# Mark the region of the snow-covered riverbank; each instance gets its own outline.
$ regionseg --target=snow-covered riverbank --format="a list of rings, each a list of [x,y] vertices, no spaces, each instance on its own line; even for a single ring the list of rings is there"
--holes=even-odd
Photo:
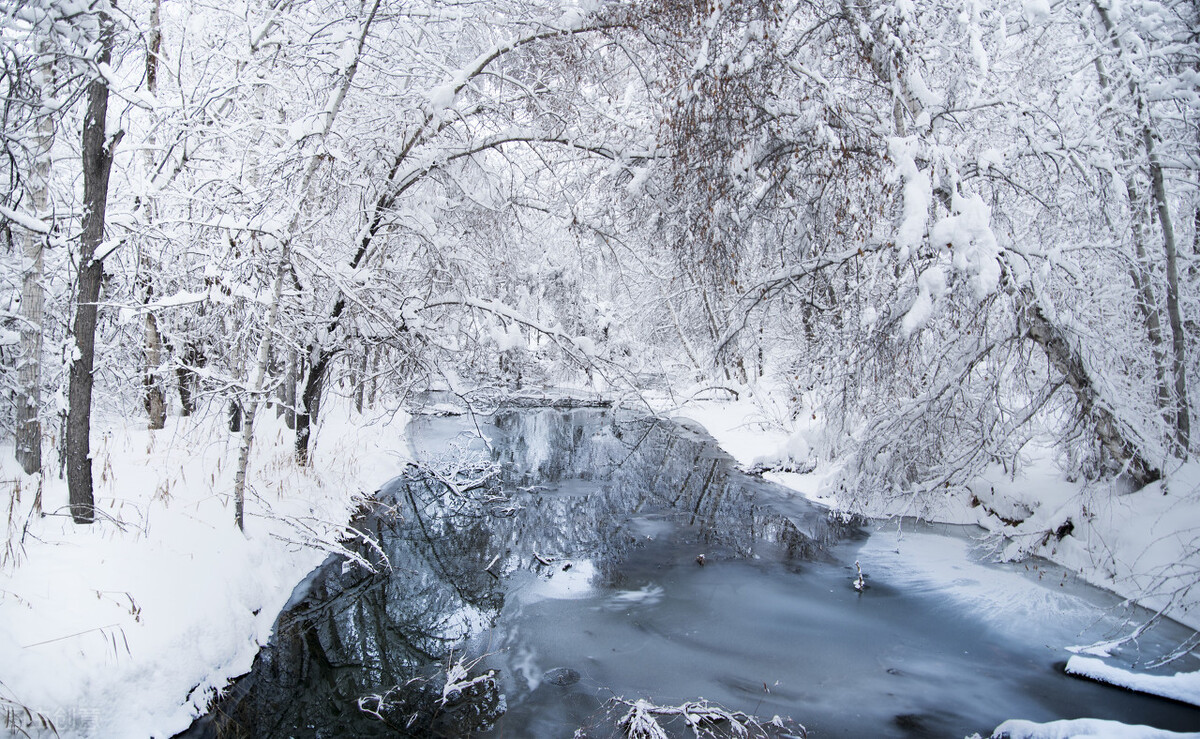
[[[94,428],[97,524],[77,527],[66,513],[66,483],[51,475],[41,496],[46,517],[25,517],[34,499],[36,481],[22,476],[9,451],[0,450],[5,485],[21,485],[20,508],[9,517],[11,551],[0,576],[0,710],[14,708],[22,730],[51,735],[42,718],[52,722],[59,736],[164,737],[185,729],[210,696],[230,678],[246,672],[295,585],[347,534],[346,523],[361,499],[400,471],[407,459],[403,412],[371,420],[330,403],[310,469],[297,469],[291,457],[293,435],[272,413],[260,414],[250,475],[245,536],[234,527],[231,494],[238,439],[228,432],[221,412],[197,419],[173,418],[161,432],[101,421]],[[27,718],[17,706],[36,712]]]

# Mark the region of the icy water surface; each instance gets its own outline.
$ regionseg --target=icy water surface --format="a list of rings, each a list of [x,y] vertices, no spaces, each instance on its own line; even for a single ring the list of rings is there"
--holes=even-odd
[[[626,707],[609,699],[646,699],[663,706],[701,698],[766,719],[779,715],[805,727],[811,737],[961,736],[990,730],[1009,717],[1040,721],[1088,716],[1181,730],[1200,730],[1200,710],[1064,676],[1065,646],[1112,636],[1122,627],[1115,599],[1043,563],[1007,567],[983,563],[964,532],[847,523],[759,478],[743,475],[704,434],[671,423],[633,418],[600,409],[512,409],[486,417],[418,417],[410,427],[415,453],[427,466],[386,485],[365,525],[382,543],[382,552],[361,548],[368,561],[390,561],[391,571],[375,575],[359,565],[333,558],[301,585],[253,670],[194,734],[237,736],[459,736],[528,737],[613,736]],[[1159,654],[1187,634],[1167,624],[1124,653],[1126,662]],[[859,560],[870,586],[861,594],[851,585]],[[467,666],[451,690],[446,688],[446,665]],[[667,727],[680,737],[693,735],[681,724]]]

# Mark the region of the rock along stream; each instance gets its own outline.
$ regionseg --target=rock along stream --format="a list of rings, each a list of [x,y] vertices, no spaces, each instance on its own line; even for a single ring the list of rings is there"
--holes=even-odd
[[[370,511],[359,521],[382,545],[357,549],[368,562],[391,562],[377,573],[342,557],[332,557],[300,585],[251,671],[188,736],[435,736],[554,737],[619,735],[617,721],[629,707],[609,699],[646,699],[662,707],[700,698],[768,720],[777,715],[793,722],[773,735],[807,732],[810,737],[955,737],[988,732],[1004,719],[1104,718],[1180,731],[1200,730],[1199,709],[1065,676],[1065,648],[1127,632],[1117,599],[1044,562],[1002,566],[985,562],[967,533],[944,527],[847,522],[769,482],[742,473],[702,431],[659,420],[638,418],[607,409],[502,409],[487,417],[416,417],[408,429],[419,465],[382,488]],[[1165,652],[1188,635],[1177,625],[1166,623],[1115,655],[1127,664]],[[693,736],[682,720],[661,721],[672,735]],[[852,585],[860,562],[868,586],[861,594]],[[1175,663],[1167,672],[1197,668],[1197,664]]]

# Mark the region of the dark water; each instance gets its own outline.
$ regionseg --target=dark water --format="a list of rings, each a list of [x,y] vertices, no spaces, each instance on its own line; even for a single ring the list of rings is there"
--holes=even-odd
[[[1110,636],[1122,627],[1115,599],[1042,564],[1003,567],[981,563],[963,535],[925,529],[904,531],[847,523],[769,483],[740,473],[705,435],[673,424],[621,417],[610,410],[499,410],[488,419],[418,417],[409,428],[416,456],[428,466],[387,484],[364,524],[382,541],[382,551],[359,550],[370,562],[390,561],[390,571],[379,573],[333,558],[301,585],[254,668],[192,733],[198,736],[462,736],[529,737],[612,736],[626,707],[613,697],[672,705],[702,697],[731,710],[793,720],[774,735],[807,728],[809,736],[961,736],[989,731],[1006,718],[1048,720],[1089,716],[1180,730],[1200,730],[1200,710],[1067,677],[1057,665],[1070,656],[1061,648]],[[1125,659],[1146,659],[1187,635],[1167,624],[1124,651]],[[851,586],[859,560],[870,584],[861,594]],[[446,668],[455,663],[468,669],[448,690]],[[672,735],[693,736],[679,719]]]

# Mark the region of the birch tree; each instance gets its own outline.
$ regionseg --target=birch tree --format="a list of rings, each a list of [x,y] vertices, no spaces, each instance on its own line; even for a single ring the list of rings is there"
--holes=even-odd
[[[1162,239],[1165,275],[1166,309],[1171,335],[1171,367],[1173,399],[1172,410],[1175,438],[1180,455],[1186,459],[1190,448],[1190,406],[1187,387],[1187,352],[1180,297],[1179,256],[1170,201],[1165,182],[1163,161],[1159,150],[1161,134],[1152,105],[1144,89],[1144,73],[1129,56],[1122,33],[1106,3],[1095,1],[1093,6],[1103,28],[1103,33],[1115,54],[1114,72],[1124,79],[1135,114],[1134,123],[1140,130],[1140,138],[1149,178],[1150,196]],[[1177,10],[1185,23],[1197,21],[1196,9],[1183,6]],[[1193,60],[1197,57],[1193,47],[1190,55]]]
[[[312,136],[306,136],[303,143],[312,147],[306,154],[306,162],[294,195],[293,213],[280,233],[274,280],[264,329],[259,344],[250,386],[249,404],[245,410],[235,478],[235,524],[244,531],[244,503],[248,462],[252,447],[254,424],[264,386],[270,353],[278,320],[284,282],[290,266],[292,241],[295,237],[305,203],[311,198],[310,185],[323,153],[321,149],[325,144],[352,83],[372,25],[379,8],[380,0],[364,3],[359,15],[357,31],[347,40],[346,65],[340,72],[338,81],[318,119],[318,128]]]
[[[13,206],[27,208],[29,217],[23,227],[18,223],[18,232],[21,236],[23,264],[21,303],[21,346],[16,404],[16,428],[15,449],[17,460],[27,474],[39,474],[42,468],[41,379],[41,362],[44,313],[44,253],[49,244],[54,219],[50,207],[51,152],[54,138],[54,121],[46,107],[53,88],[54,58],[49,36],[38,34],[30,67],[29,92],[34,113],[30,123],[34,133],[30,140],[30,162],[22,188],[28,200]]]
[[[148,307],[155,295],[151,275],[156,266],[155,260],[151,258],[149,244],[142,244],[139,253],[138,263],[141,300],[146,309],[144,319],[144,333],[145,337],[143,382],[144,390],[144,405],[148,418],[148,427],[152,430],[163,429],[166,421],[166,398],[160,371],[163,341],[156,312]],[[161,0],[152,0],[146,39],[145,65],[145,89],[153,100],[157,94],[162,38],[161,15]],[[153,133],[143,149],[143,163],[146,181],[153,187],[154,173],[157,168],[153,153],[157,148]],[[153,222],[157,208],[156,196],[148,191],[144,196],[143,207],[147,222]]]

